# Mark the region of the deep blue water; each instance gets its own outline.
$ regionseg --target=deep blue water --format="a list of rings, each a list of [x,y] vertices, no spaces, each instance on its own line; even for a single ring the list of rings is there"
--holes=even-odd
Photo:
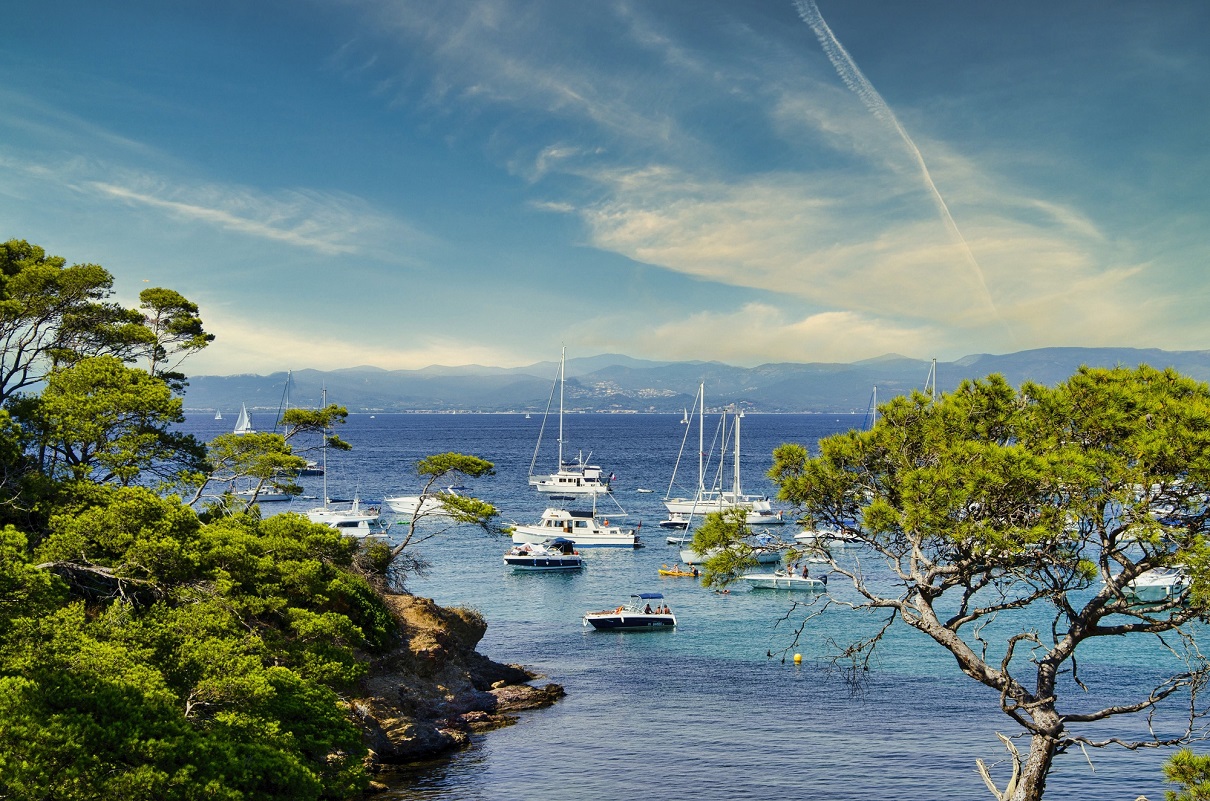
[[[946,651],[897,624],[856,692],[827,659],[830,641],[845,642],[877,625],[873,616],[833,607],[819,617],[789,593],[735,589],[718,595],[688,578],[660,578],[657,569],[678,560],[677,547],[665,544],[666,531],[656,525],[685,429],[676,415],[591,415],[565,417],[565,457],[582,450],[615,476],[615,496],[641,530],[644,549],[588,549],[588,568],[574,575],[513,573],[500,562],[508,539],[465,528],[447,531],[419,547],[432,568],[408,582],[408,589],[447,606],[469,606],[483,613],[490,625],[479,650],[497,661],[523,664],[565,687],[568,696],[550,709],[523,714],[520,724],[480,736],[462,753],[391,776],[391,798],[452,800],[760,799],[792,797],[818,799],[980,799],[990,797],[975,770],[975,758],[998,764],[1005,753],[994,732],[1017,733],[1016,725],[998,711],[996,695],[960,674]],[[512,415],[380,415],[352,415],[340,434],[355,447],[351,453],[329,454],[329,496],[372,500],[420,489],[412,466],[423,455],[453,450],[493,460],[498,475],[472,484],[473,493],[498,505],[504,521],[535,521],[547,504],[525,482],[541,419]],[[1167,752],[1101,749],[1061,756],[1048,786],[1048,797],[1102,801],[1164,796],[1160,767]],[[772,493],[766,474],[774,446],[786,441],[814,445],[819,437],[863,423],[861,415],[747,415],[742,426],[744,489]],[[679,617],[673,632],[603,633],[580,625],[584,611],[610,607],[639,591],[661,591]],[[1094,687],[1136,687],[1163,656],[1152,642],[1117,642],[1085,654],[1080,666]],[[205,437],[228,430],[229,422],[194,416],[188,428]],[[555,434],[548,423],[538,468],[553,469]],[[265,505],[265,513],[315,505],[312,499]],[[689,487],[696,478],[696,455],[680,467]],[[853,590],[834,582],[832,592],[837,599],[855,599]],[[319,496],[320,479],[304,479],[310,495]],[[271,428],[271,415],[253,415],[254,425]],[[1091,730],[1097,733],[1140,733],[1125,727]],[[790,523],[780,532],[789,539],[798,529]],[[604,500],[601,507],[612,518],[618,510]]]

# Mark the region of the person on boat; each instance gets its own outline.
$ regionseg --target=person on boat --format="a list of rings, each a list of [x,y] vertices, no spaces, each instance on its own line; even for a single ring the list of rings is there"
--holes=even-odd
[[[644,614],[653,614],[650,604],[649,603],[645,605]]]
[[[693,577],[698,577],[699,575],[699,571],[697,567],[693,566],[691,570]]]
[[[809,571],[808,566],[804,563],[802,570],[802,574],[801,574],[803,578],[809,578]]]

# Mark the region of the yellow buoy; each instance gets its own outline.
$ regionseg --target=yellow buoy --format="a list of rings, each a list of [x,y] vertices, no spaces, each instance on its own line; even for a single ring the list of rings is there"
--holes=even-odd
[[[794,664],[801,664],[802,660],[802,654],[796,653],[793,658]]]

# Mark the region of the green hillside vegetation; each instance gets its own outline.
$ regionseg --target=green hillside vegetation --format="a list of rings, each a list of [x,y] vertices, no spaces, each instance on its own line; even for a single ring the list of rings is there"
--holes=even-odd
[[[172,429],[182,418],[180,360],[211,342],[194,305],[170,289],[145,289],[139,309],[124,309],[109,300],[112,278],[97,265],[71,265],[24,241],[0,244],[0,626],[0,799],[331,799],[359,797],[369,782],[361,733],[344,702],[374,656],[397,643],[397,628],[380,594],[393,557],[386,545],[360,551],[357,542],[293,514],[261,519],[256,509],[202,492],[218,472],[266,478],[294,459],[284,435],[259,435],[239,447],[223,440],[209,447]],[[343,419],[343,408],[296,413],[295,427],[326,427]]]

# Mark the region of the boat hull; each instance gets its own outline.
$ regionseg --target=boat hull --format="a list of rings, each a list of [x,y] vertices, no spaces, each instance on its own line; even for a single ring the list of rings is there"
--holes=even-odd
[[[516,570],[537,571],[571,571],[583,569],[584,565],[583,559],[579,557],[564,558],[560,557],[540,557],[504,556],[504,563]]]
[[[824,592],[827,588],[826,581],[818,578],[772,574],[748,574],[740,577],[754,589],[769,589],[814,592]]]
[[[676,624],[675,616],[671,614],[649,614],[629,612],[617,613],[590,613],[584,617],[585,623],[600,631],[644,631],[668,629],[674,628]]]
[[[577,548],[594,547],[620,547],[635,548],[639,547],[638,537],[632,531],[619,529],[616,533],[605,532],[599,533],[574,532],[574,540]],[[549,539],[552,534],[548,531],[544,531],[536,527],[519,526],[514,529],[511,540],[515,544],[537,544]]]

